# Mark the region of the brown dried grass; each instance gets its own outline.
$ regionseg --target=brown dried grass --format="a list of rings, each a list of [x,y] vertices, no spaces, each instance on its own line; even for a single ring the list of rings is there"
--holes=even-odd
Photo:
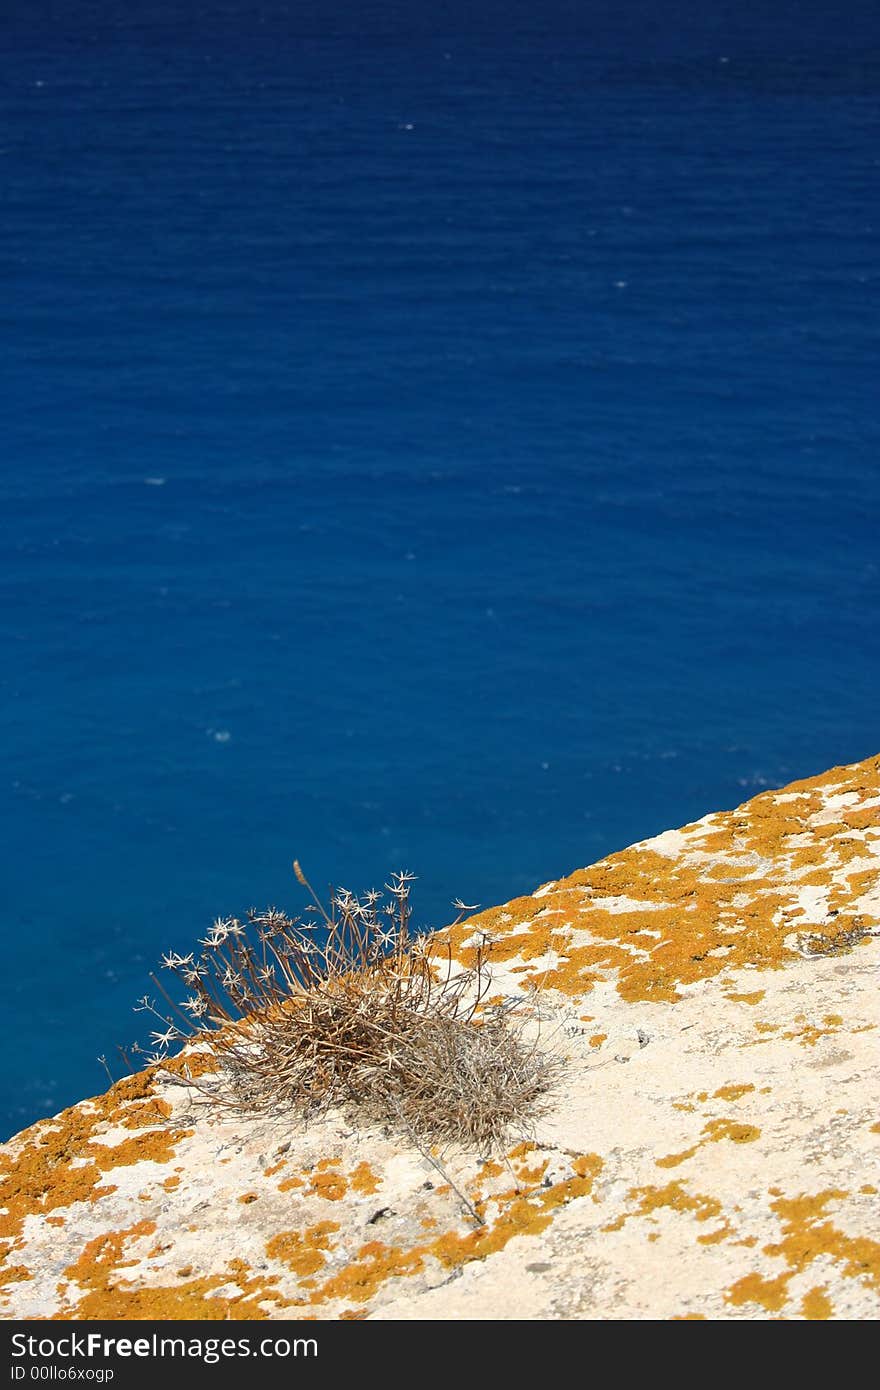
[[[562,1064],[527,1035],[522,997],[491,1007],[486,1001],[491,981],[488,939],[478,940],[473,967],[463,968],[454,960],[447,932],[415,933],[410,930],[410,874],[394,874],[383,895],[372,891],[359,898],[344,889],[331,893],[329,909],[323,906],[296,861],[295,875],[311,896],[308,922],[273,909],[215,922],[197,955],[167,955],[162,962],[190,992],[178,1006],[154,975],[154,981],[175,1014],[167,1015],[145,996],[139,1007],[150,1010],[168,1026],[152,1036],[158,1049],[148,1060],[162,1064],[177,1041],[199,1043],[214,1055],[216,1072],[189,1078],[177,1061],[174,1072],[214,1100],[246,1114],[295,1109],[307,1115],[334,1105],[406,1133],[419,1145],[459,1143],[486,1153],[501,1148],[513,1133],[527,1132]]]

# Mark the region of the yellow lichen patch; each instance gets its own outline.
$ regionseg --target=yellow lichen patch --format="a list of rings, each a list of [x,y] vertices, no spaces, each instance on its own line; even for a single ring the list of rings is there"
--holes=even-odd
[[[304,1179],[298,1175],[292,1175],[278,1184],[278,1191],[285,1192],[304,1186]]]
[[[707,1122],[703,1129],[703,1133],[707,1136],[707,1142],[716,1142],[722,1139],[727,1139],[739,1144],[753,1142],[759,1138],[761,1133],[760,1129],[753,1125],[738,1123],[724,1119],[715,1119]]]
[[[182,1053],[175,1057],[165,1059],[162,1065],[162,1071],[175,1075],[195,1080],[205,1075],[209,1075],[217,1071],[217,1058],[212,1050],[201,1050]]]
[[[232,1260],[225,1273],[162,1287],[137,1287],[132,1276],[119,1272],[133,1269],[139,1262],[137,1251],[126,1248],[144,1240],[156,1230],[152,1221],[142,1221],[122,1231],[105,1233],[88,1242],[76,1262],[65,1270],[66,1277],[79,1287],[80,1293],[76,1303],[64,1307],[53,1315],[54,1320],[249,1320],[263,1319],[268,1315],[260,1303],[270,1300],[286,1307],[287,1303],[271,1286],[276,1280],[250,1278],[248,1266],[241,1260]],[[230,1285],[238,1290],[234,1293],[213,1294],[215,1290],[228,1289]]]
[[[353,1190],[364,1195],[370,1195],[377,1192],[380,1182],[367,1162],[361,1162],[349,1177],[350,1184]]]
[[[832,922],[814,926],[803,935],[801,944],[806,954],[819,957],[826,956],[840,956],[863,944],[869,939],[872,929],[862,916],[843,911],[847,898],[840,892],[833,900],[839,905],[837,909],[838,914]]]
[[[863,829],[876,827],[878,823],[878,806],[874,806],[844,811],[841,816],[842,823],[853,829]]]
[[[530,1143],[524,1143],[519,1145],[509,1153],[508,1157],[512,1160],[514,1172],[521,1187],[531,1187],[536,1185],[542,1180],[548,1164],[548,1159],[541,1159],[533,1166],[523,1161],[536,1146]]]
[[[754,1091],[755,1087],[752,1083],[747,1083],[743,1084],[732,1084],[721,1087],[713,1093],[713,1098],[734,1102],[749,1092]]]
[[[168,1192],[172,1191],[178,1187],[181,1181],[179,1174],[173,1174],[164,1180],[162,1184],[163,1189]]]
[[[515,1189],[495,1198],[499,1208],[498,1214],[492,1222],[464,1235],[448,1233],[440,1237],[430,1248],[430,1252],[446,1266],[454,1267],[475,1259],[481,1259],[504,1248],[514,1236],[540,1234],[550,1223],[555,1209],[591,1192],[596,1175],[601,1171],[604,1162],[597,1154],[585,1154],[577,1157],[573,1164],[575,1176],[545,1188],[539,1188],[525,1193]]]
[[[316,1273],[326,1262],[325,1252],[331,1248],[330,1235],[339,1229],[339,1223],[326,1221],[316,1224],[303,1232],[295,1231],[281,1232],[267,1242],[266,1253],[271,1258],[279,1260],[297,1275],[305,1277]]]
[[[248,1205],[258,1200],[258,1194],[253,1192],[248,1192],[239,1196],[238,1201],[241,1204]]]
[[[577,1177],[589,1180],[590,1186],[605,1164],[598,1154],[589,1153],[576,1156],[572,1162],[572,1168]],[[584,1195],[583,1192],[577,1195]]]
[[[805,1294],[801,1303],[801,1309],[803,1316],[806,1320],[826,1320],[831,1318],[834,1312],[833,1305],[824,1288],[816,1286]]]
[[[696,1313],[690,1312],[685,1314],[675,1315],[669,1320],[706,1320],[706,1315],[701,1313]]]
[[[598,1034],[591,1035],[588,1041],[590,1046],[596,1048],[600,1047],[607,1039],[607,1034],[601,1033],[596,1033]]]
[[[246,1277],[242,1261],[231,1261],[229,1274],[199,1278],[170,1286],[131,1288],[113,1284],[97,1272],[93,1286],[73,1308],[67,1308],[53,1315],[54,1320],[181,1320],[200,1321],[263,1320],[269,1315],[261,1303],[273,1302],[282,1307],[291,1306],[292,1301],[283,1298],[271,1287],[272,1281]],[[235,1285],[239,1292],[219,1294],[212,1291]]]
[[[324,1171],[315,1173],[311,1181],[310,1191],[325,1200],[334,1201],[340,1200],[345,1196],[348,1185],[345,1176],[337,1171]],[[286,1186],[283,1183],[280,1187]]]
[[[732,992],[728,993],[724,996],[734,1002],[739,1002],[751,1005],[755,1005],[761,1002],[765,996],[766,992],[764,989],[751,992],[743,993]]]
[[[719,1243],[734,1233],[734,1228],[726,1221],[723,1225],[708,1233],[702,1234],[697,1237],[697,1242],[701,1244],[708,1245]]]
[[[873,1184],[866,1184],[859,1188],[860,1193],[868,1195],[875,1195],[878,1189]]]
[[[537,1145],[531,1141],[522,1141],[509,1150],[508,1157],[512,1160],[523,1158],[536,1151]]]
[[[753,1272],[735,1282],[726,1293],[726,1300],[735,1306],[741,1306],[746,1303],[757,1303],[769,1312],[777,1312],[783,1307],[787,1297],[787,1287],[790,1276],[784,1274],[773,1280],[766,1279],[757,1273]]]
[[[880,1242],[864,1236],[851,1237],[824,1219],[828,1202],[844,1198],[848,1194],[836,1189],[830,1189],[814,1195],[801,1195],[796,1198],[779,1198],[771,1204],[782,1220],[782,1239],[777,1243],[764,1246],[764,1253],[783,1257],[791,1268],[792,1273],[798,1272],[821,1254],[827,1255],[843,1267],[844,1276],[861,1278],[875,1288],[880,1289]]]
[[[423,1246],[407,1251],[386,1245],[378,1241],[369,1243],[361,1248],[356,1259],[344,1269],[329,1279],[311,1295],[311,1302],[316,1304],[332,1298],[359,1303],[367,1302],[381,1285],[389,1278],[414,1274],[423,1268]]]
[[[103,1287],[112,1271],[119,1268],[128,1268],[138,1263],[135,1258],[122,1261],[122,1254],[127,1242],[137,1240],[153,1234],[156,1229],[155,1222],[144,1220],[124,1230],[99,1235],[87,1243],[76,1262],[65,1269],[65,1276],[78,1284],[85,1290],[93,1289],[99,1282]]]
[[[95,1201],[116,1189],[111,1185],[100,1186],[101,1176],[116,1167],[134,1164],[146,1159],[160,1163],[167,1162],[175,1152],[174,1146],[193,1131],[150,1128],[152,1111],[149,1106],[135,1106],[128,1103],[152,1098],[153,1072],[146,1071],[118,1082],[103,1095],[66,1110],[52,1120],[40,1122],[22,1133],[15,1156],[6,1155],[0,1184],[0,1204],[6,1211],[0,1218],[0,1236],[19,1234],[23,1219],[30,1214],[42,1216],[78,1201]],[[107,1123],[119,1124],[127,1116],[137,1131],[122,1143],[109,1146],[98,1142],[98,1130]]]
[[[86,1146],[85,1153],[93,1155],[100,1171],[108,1171],[119,1166],[128,1166],[147,1160],[162,1164],[167,1163],[175,1154],[175,1145],[184,1138],[190,1137],[193,1133],[192,1129],[179,1130],[157,1129],[142,1132],[130,1139],[109,1147],[96,1141]]]
[[[119,1122],[124,1128],[139,1129],[162,1124],[172,1114],[172,1107],[166,1101],[156,1097],[153,1097],[144,1101],[128,1106],[119,1118]]]
[[[679,1153],[667,1155],[661,1158],[655,1160],[655,1165],[663,1168],[671,1168],[679,1165],[693,1156],[697,1151],[699,1144]]]
[[[642,1217],[650,1216],[663,1208],[685,1213],[692,1213],[698,1221],[708,1220],[719,1215],[722,1210],[722,1204],[717,1199],[703,1194],[691,1194],[687,1192],[680,1181],[675,1180],[663,1187],[647,1186],[631,1189],[629,1195],[639,1200],[639,1206],[634,1215]]]
[[[549,1187],[534,1187],[528,1191],[513,1189],[492,1198],[494,1214],[487,1224],[465,1234],[446,1232],[429,1243],[403,1249],[375,1241],[365,1245],[351,1264],[331,1277],[311,1294],[311,1301],[316,1304],[336,1299],[352,1302],[367,1302],[387,1279],[420,1272],[429,1255],[447,1267],[456,1267],[474,1260],[480,1260],[501,1249],[515,1236],[540,1233],[551,1222],[554,1209],[590,1192],[597,1174],[602,1168],[602,1159],[593,1153],[573,1156],[572,1167],[575,1175]],[[514,1151],[520,1157],[527,1156],[535,1146],[523,1143]],[[431,1218],[424,1218],[421,1224],[427,1228],[437,1223]],[[476,1208],[486,1210],[486,1202],[478,1198]],[[542,1175],[547,1164],[542,1164],[539,1171]]]
[[[781,1035],[787,1040],[794,1040],[805,1046],[815,1046],[819,1039],[825,1036],[832,1036],[839,1032],[843,1021],[839,1015],[826,1015],[823,1021],[824,1027],[808,1023],[803,1015],[799,1015],[794,1021],[802,1026],[785,1032]]]
[[[18,1282],[29,1281],[33,1279],[33,1274],[25,1266],[19,1265],[9,1265],[5,1264],[5,1254],[0,1262],[0,1286]]]
[[[732,812],[719,814],[683,828],[684,851],[673,855],[660,854],[646,841],[539,890],[539,896],[523,897],[448,929],[455,955],[472,965],[474,933],[500,934],[491,951],[496,960],[538,961],[555,951],[556,959],[546,978],[546,986],[581,995],[588,984],[599,978],[613,981],[624,1000],[675,1001],[681,987],[731,968],[776,969],[795,954],[789,942],[792,919],[804,916],[800,892],[809,879],[840,894],[843,909],[868,883],[863,848],[871,826],[880,824],[880,761],[867,762],[822,774],[800,790],[763,793]],[[845,785],[877,806],[847,808],[842,822],[820,823],[826,796]],[[844,932],[834,924],[835,950],[851,950],[858,936],[849,925]],[[762,991],[730,993],[735,1001],[758,1003]]]

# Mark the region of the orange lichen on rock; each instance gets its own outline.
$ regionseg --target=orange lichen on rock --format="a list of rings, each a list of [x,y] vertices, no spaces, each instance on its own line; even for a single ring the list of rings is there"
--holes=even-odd
[[[790,1276],[784,1274],[773,1280],[766,1279],[756,1272],[752,1272],[736,1281],[725,1294],[726,1300],[736,1307],[751,1302],[759,1304],[769,1312],[778,1312],[784,1305],[787,1299],[787,1289]]]
[[[167,1163],[176,1153],[175,1145],[184,1138],[190,1137],[195,1132],[191,1129],[173,1130],[165,1128],[144,1131],[119,1144],[108,1146],[96,1140],[86,1146],[85,1153],[93,1156],[100,1171],[108,1171],[117,1167],[133,1165],[148,1160],[161,1164]]]
[[[168,1102],[157,1097],[153,1097],[147,1100],[129,1106],[119,1118],[119,1122],[124,1128],[139,1129],[159,1125],[169,1118],[172,1112],[172,1108]]]
[[[726,1221],[723,1225],[710,1232],[697,1236],[697,1241],[699,1244],[710,1245],[719,1243],[734,1233],[734,1228]]]
[[[671,1168],[679,1165],[692,1157],[698,1151],[699,1145],[695,1145],[690,1148],[681,1152],[668,1155],[655,1160],[655,1165],[664,1168]]]
[[[192,1050],[186,1049],[175,1057],[166,1058],[162,1064],[162,1071],[171,1075],[195,1080],[203,1076],[212,1074],[217,1071],[217,1057],[209,1048],[202,1050]]]
[[[554,1209],[590,1192],[603,1163],[597,1154],[583,1154],[572,1157],[573,1176],[549,1187],[535,1186],[526,1192],[519,1187],[491,1197],[495,1214],[486,1223],[467,1233],[446,1232],[429,1242],[406,1249],[374,1241],[363,1246],[353,1262],[333,1275],[310,1295],[314,1305],[335,1299],[352,1302],[367,1302],[387,1279],[414,1274],[424,1269],[426,1260],[432,1257],[449,1269],[476,1260],[481,1260],[503,1248],[514,1236],[538,1234],[549,1225]],[[522,1144],[515,1150],[521,1158],[531,1152],[534,1145]],[[487,1200],[477,1198],[476,1209],[486,1212]],[[537,1172],[543,1175],[547,1165],[543,1161]]]
[[[725,1119],[715,1119],[707,1122],[703,1129],[703,1133],[707,1136],[706,1142],[716,1142],[722,1139],[728,1139],[737,1144],[753,1142],[759,1138],[761,1133],[760,1129],[753,1125],[738,1123]]]
[[[311,1297],[312,1303],[321,1303],[333,1298],[353,1302],[367,1302],[387,1279],[417,1272],[423,1268],[423,1247],[406,1251],[375,1241],[362,1246],[355,1260],[324,1283]]]
[[[324,1171],[315,1173],[311,1181],[310,1191],[323,1199],[331,1201],[339,1201],[345,1196],[348,1186],[347,1180],[342,1173],[335,1171]]]
[[[481,1259],[504,1248],[514,1236],[539,1234],[549,1225],[555,1209],[591,1192],[595,1178],[602,1168],[604,1161],[596,1154],[585,1154],[577,1157],[572,1165],[576,1176],[561,1181],[546,1188],[540,1187],[524,1193],[518,1189],[513,1189],[493,1199],[499,1206],[498,1215],[489,1223],[461,1236],[454,1232],[443,1234],[428,1250],[446,1266],[454,1267],[474,1259]]]
[[[805,1320],[826,1320],[832,1318],[834,1310],[833,1305],[824,1288],[816,1286],[805,1294],[801,1303],[801,1310]]]
[[[779,1196],[770,1205],[781,1221],[781,1240],[763,1246],[764,1255],[784,1259],[788,1267],[771,1280],[754,1273],[740,1280],[729,1289],[726,1296],[731,1303],[758,1302],[770,1311],[779,1311],[787,1300],[790,1281],[818,1257],[827,1256],[838,1266],[845,1277],[857,1278],[875,1289],[880,1288],[880,1243],[868,1237],[847,1235],[826,1219],[828,1203],[844,1199],[848,1193],[837,1189],[828,1189],[816,1194],[802,1194],[794,1198]],[[823,1288],[814,1288],[803,1298],[802,1313],[807,1318],[824,1318],[833,1316],[833,1310]]]
[[[875,796],[880,792],[880,760],[870,759],[851,768],[838,768],[778,793],[770,790],[731,812],[712,815],[677,832],[686,840],[680,852],[664,855],[646,841],[496,909],[481,913],[448,930],[454,951],[463,962],[473,964],[476,934],[501,935],[492,945],[493,960],[535,962],[555,953],[553,967],[530,972],[547,987],[581,996],[597,978],[613,979],[622,998],[629,1001],[675,1001],[682,987],[714,976],[731,967],[778,968],[795,953],[789,941],[792,919],[803,915],[798,889],[812,880],[848,896],[870,882],[862,857],[869,827],[880,826],[880,802],[825,825],[818,818],[828,794],[849,789]],[[730,999],[757,1004],[763,991],[730,993]],[[851,949],[853,942],[837,923],[831,927],[842,949]],[[809,845],[796,843],[806,832]]]
[[[735,1143],[744,1143],[753,1142],[760,1137],[761,1129],[752,1125],[739,1123],[723,1118],[716,1118],[707,1121],[702,1130],[703,1138],[686,1150],[655,1159],[655,1165],[664,1168],[673,1168],[693,1157],[704,1144],[728,1139]],[[715,1097],[732,1100],[754,1089],[753,1085],[723,1087],[715,1093]],[[707,1099],[706,1093],[701,1093],[700,1099]],[[680,1104],[676,1108],[684,1108]]]
[[[303,1231],[291,1231],[281,1232],[267,1242],[266,1252],[269,1257],[279,1260],[298,1276],[309,1276],[318,1271],[326,1263],[326,1253],[331,1247],[330,1235],[339,1229],[339,1223],[326,1221],[317,1224]]]
[[[78,1300],[53,1314],[54,1320],[238,1320],[265,1319],[267,1314],[260,1300],[270,1300],[286,1304],[271,1286],[276,1280],[251,1279],[246,1263],[239,1260],[231,1261],[227,1273],[191,1280],[177,1285],[156,1287],[137,1286],[121,1272],[139,1264],[138,1252],[125,1248],[150,1236],[156,1230],[154,1222],[142,1221],[124,1230],[101,1235],[88,1242],[76,1262],[65,1270],[65,1275],[80,1289]],[[213,1291],[227,1288],[232,1283],[239,1292],[212,1295]],[[123,1254],[130,1254],[133,1258],[123,1259]]]
[[[515,1188],[495,1198],[500,1210],[493,1221],[461,1236],[454,1231],[442,1235],[427,1250],[449,1268],[466,1264],[473,1259],[484,1259],[500,1250],[515,1236],[538,1236],[551,1222],[555,1209],[589,1193],[596,1175],[602,1167],[602,1160],[597,1154],[584,1155],[584,1172],[563,1181],[525,1193]]]
[[[536,1165],[530,1165],[525,1160],[538,1148],[533,1142],[522,1142],[510,1151],[508,1157],[511,1162],[520,1187],[529,1187],[537,1185],[542,1180],[548,1164],[548,1159],[540,1159]]]
[[[367,1162],[362,1161],[350,1175],[349,1181],[353,1190],[364,1195],[370,1195],[377,1192],[380,1182]]]
[[[721,1087],[713,1093],[713,1098],[729,1101],[736,1101],[749,1092],[753,1092],[755,1088],[752,1083],[746,1083],[744,1084],[732,1084]]]
[[[164,1164],[174,1155],[175,1145],[193,1131],[154,1126],[156,1113],[166,1117],[150,1105],[128,1105],[133,1101],[152,1100],[153,1071],[149,1070],[115,1083],[105,1094],[68,1109],[52,1119],[39,1122],[22,1133],[15,1156],[4,1154],[0,1179],[0,1202],[6,1213],[0,1216],[0,1236],[18,1234],[26,1215],[43,1215],[78,1201],[94,1202],[116,1189],[113,1185],[100,1185],[103,1174],[115,1168],[150,1160]],[[99,1132],[104,1124],[120,1124],[127,1119],[137,1132],[120,1144],[108,1145],[100,1142]]]
[[[17,1282],[29,1281],[33,1279],[33,1273],[23,1265],[5,1265],[5,1255],[0,1262],[0,1286]]]
[[[801,1014],[796,1016],[794,1022],[802,1026],[785,1032],[781,1035],[787,1040],[795,1040],[806,1046],[814,1046],[821,1037],[834,1035],[839,1032],[843,1022],[842,1016],[835,1014],[825,1015],[822,1021],[824,1026],[819,1026],[808,1022],[805,1015]]]
[[[680,1181],[674,1180],[664,1187],[646,1186],[630,1190],[630,1196],[639,1199],[639,1207],[636,1215],[644,1217],[663,1209],[670,1209],[678,1212],[693,1213],[698,1221],[705,1221],[720,1214],[722,1207],[717,1199],[701,1194],[691,1194],[686,1191]]]
[[[782,1238],[778,1243],[765,1245],[764,1253],[783,1257],[794,1272],[798,1272],[820,1254],[828,1255],[841,1266],[846,1276],[860,1278],[876,1289],[880,1289],[880,1242],[865,1236],[849,1236],[824,1219],[829,1202],[845,1198],[848,1193],[835,1189],[830,1189],[814,1195],[801,1195],[795,1198],[778,1197],[771,1205],[782,1220]]]

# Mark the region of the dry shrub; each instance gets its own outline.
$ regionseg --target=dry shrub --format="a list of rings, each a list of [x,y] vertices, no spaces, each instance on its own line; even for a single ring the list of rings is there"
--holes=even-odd
[[[489,942],[478,943],[472,968],[459,967],[444,933],[415,934],[410,927],[410,873],[393,874],[385,895],[373,891],[358,897],[343,889],[333,893],[327,911],[295,861],[296,877],[311,895],[308,922],[273,909],[215,922],[197,955],[167,954],[162,962],[190,991],[179,1007],[153,976],[175,1016],[167,1016],[145,996],[138,1007],[152,1011],[167,1027],[151,1035],[157,1049],[149,1060],[163,1064],[172,1046],[185,1039],[205,1045],[217,1061],[216,1073],[189,1079],[177,1062],[174,1072],[215,1099],[244,1113],[296,1108],[306,1114],[334,1105],[356,1110],[364,1119],[389,1123],[422,1145],[452,1141],[488,1152],[503,1145],[513,1129],[522,1132],[541,1109],[542,1099],[555,1079],[561,1062],[527,1038],[518,999],[494,1006],[487,1005]]]

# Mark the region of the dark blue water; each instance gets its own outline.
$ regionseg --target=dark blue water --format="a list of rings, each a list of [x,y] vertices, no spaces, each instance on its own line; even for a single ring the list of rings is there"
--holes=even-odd
[[[2,353],[2,870],[5,1019],[0,1109],[5,1134],[106,1084],[96,1058],[141,1032],[131,1008],[161,950],[189,950],[215,915],[303,902],[289,865],[296,854],[315,882],[367,889],[401,866],[416,872],[416,920],[444,924],[452,901],[500,902],[637,839],[878,749],[880,431],[878,298],[880,14],[874,7],[707,3],[389,4],[8,3],[0,42]]]

